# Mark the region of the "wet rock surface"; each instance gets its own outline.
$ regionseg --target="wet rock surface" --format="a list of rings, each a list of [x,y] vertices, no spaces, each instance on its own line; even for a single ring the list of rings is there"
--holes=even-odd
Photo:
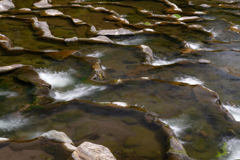
[[[200,0],[182,1],[177,0],[107,1],[90,0],[86,1],[79,0],[73,1],[49,0],[0,0],[0,7],[0,138],[0,149],[1,159],[43,159],[47,160],[86,159],[152,160],[177,159],[219,159],[230,160],[239,158],[239,152],[234,149],[239,140],[240,134],[240,107],[239,83],[240,77],[239,54],[240,29],[239,25],[239,2],[223,0],[219,1]]]

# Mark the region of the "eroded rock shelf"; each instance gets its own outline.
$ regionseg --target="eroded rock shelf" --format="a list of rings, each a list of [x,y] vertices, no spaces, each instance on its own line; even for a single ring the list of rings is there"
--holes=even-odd
[[[0,0],[0,138],[0,155],[2,160],[16,159],[21,160],[31,159],[58,160],[106,160],[187,160],[194,159],[198,160],[213,159],[230,160],[240,158],[240,153],[238,147],[240,143],[240,67],[239,63],[240,47],[240,25],[239,20],[240,2],[236,0],[183,0],[123,0],[119,1],[111,0],[102,1],[92,0]]]

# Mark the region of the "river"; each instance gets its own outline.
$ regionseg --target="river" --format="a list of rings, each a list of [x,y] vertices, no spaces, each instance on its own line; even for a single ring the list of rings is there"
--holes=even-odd
[[[231,160],[240,158],[240,96],[240,0],[123,0],[119,1],[113,0],[39,0],[1,0],[0,6],[0,137],[12,139],[11,143],[0,142],[0,151],[4,159],[67,159],[68,154],[61,153],[61,149],[39,148],[37,137],[50,130],[57,130],[66,133],[76,146],[83,142],[88,141],[108,147],[117,160],[162,160],[180,157],[185,159],[208,160],[212,159]],[[179,151],[174,149],[172,138],[181,146]]]

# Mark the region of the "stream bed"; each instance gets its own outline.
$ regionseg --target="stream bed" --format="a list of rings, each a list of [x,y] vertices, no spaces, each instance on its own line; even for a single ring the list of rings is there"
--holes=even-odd
[[[95,0],[0,0],[0,138],[0,149],[1,159],[6,160],[22,159],[69,160],[70,153],[64,151],[57,142],[45,141],[38,137],[49,130],[63,131],[73,142],[76,147],[86,141],[106,146],[113,154],[117,160],[192,160],[231,160],[240,158],[240,82],[240,0],[234,0],[107,0],[103,1]],[[5,138],[12,140],[5,143]]]

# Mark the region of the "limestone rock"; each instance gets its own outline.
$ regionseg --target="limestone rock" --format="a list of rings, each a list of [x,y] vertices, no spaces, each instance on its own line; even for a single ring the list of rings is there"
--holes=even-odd
[[[184,22],[188,22],[195,21],[202,20],[200,17],[196,16],[184,16],[186,17],[182,17],[178,19],[179,21]]]
[[[153,53],[151,48],[145,45],[141,45],[141,47],[143,51],[143,52],[147,54],[147,58],[145,58],[149,61],[153,60]]]
[[[205,4],[201,4],[200,7],[209,8],[211,7],[211,5]]]
[[[77,42],[78,41],[78,37],[73,37],[71,38],[67,38],[63,41],[68,42]]]
[[[191,29],[197,29],[204,30],[206,29],[202,26],[197,24],[191,24],[193,25],[189,25],[188,28]]]
[[[50,130],[52,131],[49,131],[45,133],[44,133],[39,137],[43,137],[48,139],[51,140],[59,142],[61,142],[73,144],[72,140],[63,132],[61,132],[54,130]]]
[[[120,28],[121,29],[116,29],[104,30],[100,30],[98,33],[98,35],[106,35],[104,36],[108,35],[112,35],[110,36],[116,35],[114,36],[127,35],[133,35],[135,34],[131,31],[126,29]]]
[[[92,40],[106,43],[115,43],[107,37],[105,36],[97,36],[99,37],[90,38],[90,40]]]
[[[109,149],[101,145],[94,144],[89,142],[85,142],[78,146],[77,149],[72,154],[72,159],[75,160],[116,160],[116,159],[113,155]]]
[[[13,2],[11,1],[13,0],[4,0],[0,1],[0,12],[8,11],[9,10],[15,8],[15,6]]]
[[[64,51],[51,52],[47,52],[46,55],[47,56],[57,60],[62,60],[70,56],[71,55],[76,55],[80,56],[82,54],[78,51],[74,50],[62,50]]]
[[[75,25],[82,25],[87,23],[82,21],[82,20],[74,18],[72,18],[73,23],[75,23]]]
[[[55,9],[48,9],[40,13],[41,16],[60,16],[65,15],[63,13]]]
[[[53,6],[49,4],[48,1],[49,0],[41,0],[40,2],[34,3],[34,6],[38,8],[49,8]]]
[[[200,59],[199,61],[198,59],[198,62],[204,64],[208,64],[212,62],[209,60],[204,59]]]
[[[20,11],[33,11],[29,8],[22,8],[20,9],[18,10]]]
[[[0,33],[0,43],[2,46],[3,47],[8,49],[12,48],[13,45],[10,39],[4,35]]]
[[[13,65],[12,65],[0,67],[0,73],[1,73],[9,72],[23,67],[26,65],[19,64],[15,64]]]

